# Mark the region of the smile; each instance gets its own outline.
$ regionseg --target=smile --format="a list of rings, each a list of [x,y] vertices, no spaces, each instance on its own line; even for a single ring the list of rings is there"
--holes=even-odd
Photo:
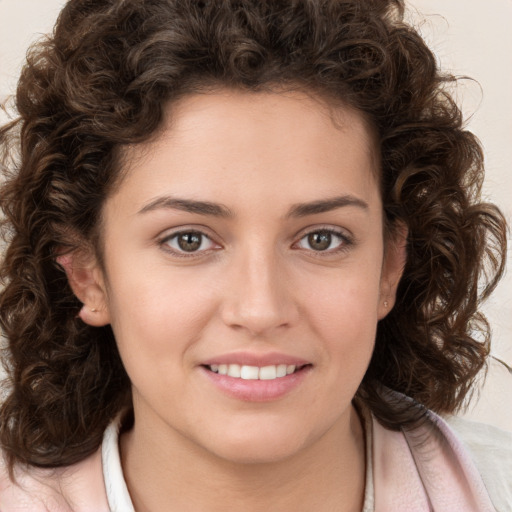
[[[202,373],[207,379],[216,388],[229,397],[248,402],[266,402],[276,400],[284,397],[300,386],[311,372],[313,365],[309,363],[303,364],[283,364],[269,365],[268,363],[263,366],[211,362],[200,366]]]
[[[220,375],[225,375],[234,378],[246,380],[272,380],[282,378],[292,374],[299,368],[295,365],[289,365],[285,364],[262,366],[263,367],[235,364],[213,364],[206,367],[211,371]]]

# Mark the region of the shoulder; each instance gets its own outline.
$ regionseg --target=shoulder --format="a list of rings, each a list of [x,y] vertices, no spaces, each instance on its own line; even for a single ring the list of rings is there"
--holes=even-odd
[[[492,501],[498,512],[508,512],[512,503],[512,433],[493,426],[454,416],[444,418],[468,451],[474,463],[481,475]]]
[[[409,471],[399,467],[405,481],[412,478],[408,473],[419,476],[428,497],[434,499],[439,503],[451,503],[451,507],[440,507],[444,510],[492,510],[496,512],[510,512],[512,501],[512,434],[498,428],[455,417],[444,418],[431,411],[427,410],[406,396],[391,391],[387,393],[394,399],[410,402],[412,407],[418,407],[419,412],[423,411],[422,420],[413,426],[405,427],[399,432],[392,434],[386,434],[387,438],[403,436],[407,442],[407,448],[402,448],[403,452],[410,450],[414,463],[409,464]],[[395,456],[396,446],[383,448]],[[467,507],[460,508],[461,503],[465,503]]]
[[[3,453],[0,452],[0,512],[104,512],[108,511],[101,464],[101,451],[99,450],[77,464],[62,468],[39,468],[18,465],[14,471],[14,482],[11,478],[4,461]]]

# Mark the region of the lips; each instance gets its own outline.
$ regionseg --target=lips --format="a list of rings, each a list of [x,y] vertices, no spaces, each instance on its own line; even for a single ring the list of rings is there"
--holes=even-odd
[[[201,364],[203,372],[214,385],[218,389],[229,396],[241,400],[258,402],[275,400],[283,397],[301,384],[314,366],[307,361],[289,355],[273,353],[263,354],[239,353],[233,353],[216,357]]]
[[[252,366],[259,367],[285,365],[295,365],[296,367],[303,366],[310,364],[310,362],[301,358],[277,352],[260,353],[246,352],[231,352],[233,353],[222,354],[202,362],[202,365],[207,366],[227,364],[225,365],[237,364],[241,366]]]
[[[277,365],[269,365],[261,367],[248,365],[230,364],[214,364],[207,367],[213,372],[222,375],[226,375],[233,378],[240,378],[246,380],[273,380],[277,378],[282,378],[295,372],[298,367],[294,365],[281,364]]]

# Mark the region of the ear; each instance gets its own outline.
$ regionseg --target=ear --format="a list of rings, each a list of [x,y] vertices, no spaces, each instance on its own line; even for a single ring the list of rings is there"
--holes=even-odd
[[[92,252],[78,249],[74,251],[57,257],[56,261],[65,271],[70,285],[75,295],[83,304],[78,316],[87,324],[96,327],[104,326],[110,323],[110,316],[107,303],[107,297],[103,274]]]
[[[396,301],[396,293],[407,259],[407,245],[408,229],[404,222],[396,221],[396,225],[385,241],[385,245],[383,263],[380,286],[380,298],[378,308],[378,316],[379,320],[383,319],[392,309]]]

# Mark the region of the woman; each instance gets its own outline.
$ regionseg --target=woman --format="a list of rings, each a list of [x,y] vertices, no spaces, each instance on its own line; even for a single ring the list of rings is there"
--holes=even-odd
[[[52,38],[31,51],[16,94],[20,120],[2,129],[5,167],[13,169],[1,191],[8,245],[2,268],[1,323],[10,347],[7,362],[11,385],[2,404],[0,434],[6,464],[0,487],[0,510],[215,510],[219,509],[347,511],[504,510],[510,493],[506,464],[511,460],[509,438],[497,430],[487,442],[503,452],[489,476],[478,459],[438,415],[459,410],[489,352],[488,326],[477,307],[495,286],[503,270],[506,226],[498,209],[479,200],[483,171],[481,150],[474,136],[462,130],[461,114],[444,87],[453,79],[440,73],[420,36],[403,22],[400,1],[137,1],[73,0],[64,7]],[[20,159],[9,165],[8,152],[19,139]]]

